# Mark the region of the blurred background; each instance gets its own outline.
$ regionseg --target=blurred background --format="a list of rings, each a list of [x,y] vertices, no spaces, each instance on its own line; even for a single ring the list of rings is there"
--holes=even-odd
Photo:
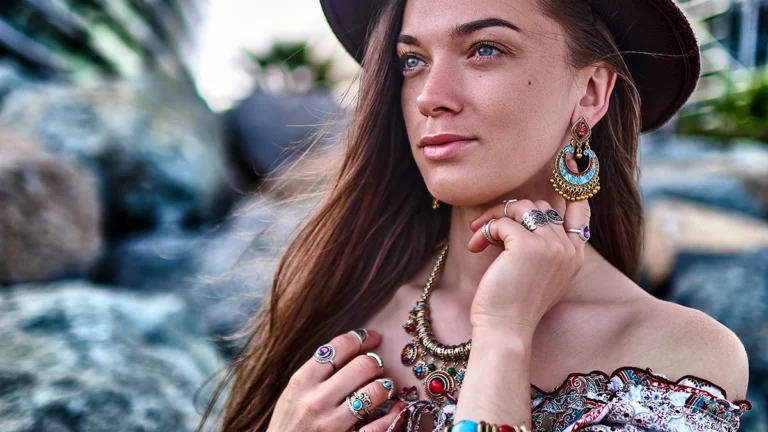
[[[4,0],[0,7],[0,432],[61,431],[193,431],[213,385],[203,387],[197,401],[192,398],[208,377],[227,365],[240,341],[227,337],[252,314],[269,282],[281,249],[313,206],[312,200],[300,200],[313,185],[300,176],[290,177],[276,189],[267,179],[306,151],[305,139],[329,121],[335,134],[343,130],[348,88],[358,67],[333,36],[316,0],[249,1],[234,0]],[[642,136],[642,184],[647,222],[642,287],[659,297],[702,310],[738,333],[750,355],[751,379],[748,396],[755,408],[742,418],[742,431],[768,431],[768,73],[768,0],[691,0],[678,2],[694,24],[703,52],[703,78],[694,96],[677,118],[660,131]],[[334,143],[325,138],[314,145],[333,154]]]

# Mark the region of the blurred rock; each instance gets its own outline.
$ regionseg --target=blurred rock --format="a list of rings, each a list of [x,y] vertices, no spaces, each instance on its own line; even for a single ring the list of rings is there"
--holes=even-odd
[[[747,399],[752,403],[753,409],[747,412],[741,417],[739,430],[743,432],[768,432],[768,407],[765,400],[766,391],[755,387],[751,387],[747,395]]]
[[[34,281],[42,281],[60,277],[84,276],[99,254],[102,244],[100,206],[98,200],[98,191],[94,181],[88,173],[74,163],[60,160],[42,149],[33,140],[5,131],[0,131],[0,283],[5,284]]]
[[[309,147],[309,143],[303,141],[327,123],[332,123],[329,138],[340,133],[344,130],[342,109],[338,106],[329,90],[324,88],[316,88],[309,92],[297,94],[290,93],[274,95],[260,91],[255,92],[226,114],[227,144],[233,158],[240,166],[244,177],[251,181],[259,180],[265,175],[283,169],[281,164],[289,163]],[[327,139],[320,141],[321,146],[328,143]]]
[[[768,247],[768,222],[739,213],[720,210],[684,201],[666,199],[654,202],[646,210],[643,267],[648,284],[651,289],[665,281],[672,272],[679,254],[686,253],[722,256],[742,253]]]
[[[195,318],[191,329],[217,343],[228,357],[235,353],[237,345],[220,339],[236,333],[255,312],[265,294],[270,288],[277,263],[301,219],[309,212],[298,202],[282,203],[272,198],[252,197],[241,201],[231,216],[218,225],[197,233],[168,229],[128,238],[108,253],[98,267],[105,274],[92,275],[95,280],[109,280],[113,284],[146,293],[174,292],[183,298]]]
[[[641,182],[644,205],[649,206],[659,199],[673,199],[684,200],[694,203],[699,203],[714,208],[743,213],[750,216],[761,218],[765,216],[761,207],[751,195],[741,179],[726,177],[695,177],[681,169],[673,173],[657,177],[644,176]]]
[[[671,277],[671,290],[668,300],[703,311],[735,332],[743,342],[749,355],[751,372],[750,385],[756,388],[768,388],[768,347],[765,342],[768,338],[768,247],[760,250],[729,257],[687,253],[679,256],[677,265]]]
[[[641,144],[641,161],[643,198],[645,205],[649,206],[658,199],[675,198],[703,204],[720,209],[739,212],[755,217],[764,218],[768,213],[768,197],[752,184],[760,179],[768,178],[768,147],[761,143],[751,142],[738,142],[724,143],[700,137],[678,137],[661,134],[649,134],[643,136]]]
[[[90,274],[89,278],[94,281],[155,293],[167,292],[182,283],[180,279],[193,273],[192,258],[196,248],[204,247],[202,233],[195,231],[184,231],[174,228],[166,228],[146,234],[134,235],[126,238],[107,252],[99,263],[95,271]]]
[[[5,95],[0,113],[0,127],[10,127],[37,136],[47,148],[63,159],[74,159],[89,169],[98,179],[105,210],[105,229],[110,238],[153,229],[164,224],[179,226],[196,226],[226,214],[232,198],[227,191],[226,171],[221,159],[217,121],[191,87],[171,78],[148,73],[135,80],[101,81],[87,85],[29,82]],[[7,67],[0,64],[0,77]]]
[[[139,296],[78,282],[45,285],[19,285],[1,293],[0,302],[0,387],[0,428],[3,432],[60,431],[192,431],[199,421],[192,398],[205,379],[224,365],[213,347],[187,330],[190,326],[183,302],[175,295]],[[197,408],[201,411],[209,396],[202,392]]]

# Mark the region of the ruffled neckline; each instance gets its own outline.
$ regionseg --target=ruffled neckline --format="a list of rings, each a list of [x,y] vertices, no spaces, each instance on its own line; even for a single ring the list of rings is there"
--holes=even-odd
[[[633,381],[651,381],[660,383],[670,386],[677,386],[687,388],[694,393],[726,401],[735,406],[747,405],[747,410],[752,408],[751,402],[745,399],[730,401],[727,396],[727,391],[711,381],[703,378],[688,374],[681,377],[675,381],[670,380],[663,374],[654,372],[651,368],[641,368],[633,366],[622,366],[614,370],[610,375],[600,370],[594,370],[588,373],[582,373],[578,372],[569,374],[562,383],[550,391],[545,391],[535,385],[531,384],[531,392],[532,400],[536,397],[550,398],[558,396],[567,391],[574,388],[574,381],[581,379],[597,378],[609,383],[618,377],[622,382]]]
[[[690,409],[708,413],[723,421],[731,423],[738,427],[739,419],[744,412],[752,409],[752,404],[747,400],[728,401],[726,390],[710,381],[690,374],[671,382],[664,374],[655,373],[649,368],[644,369],[632,366],[625,366],[615,369],[610,375],[597,369],[587,373],[572,373],[551,391],[545,391],[531,384],[531,404],[532,414],[535,420],[545,413],[558,412],[566,405],[574,404],[582,409],[593,406],[592,416],[605,414],[607,407],[639,388],[652,388],[660,392],[687,393],[686,406],[690,405]],[[391,399],[375,410],[375,418],[383,416],[397,400],[406,404],[386,432],[395,432],[394,426],[404,417],[406,421],[398,431],[419,431],[422,415],[429,414],[433,415],[434,426],[433,431],[440,431],[452,420],[457,405],[441,406],[437,403],[426,400],[419,400],[417,386],[404,388]],[[591,417],[584,417],[581,421],[585,421]]]
[[[580,372],[570,373],[560,384],[550,391],[545,391],[531,383],[531,398],[535,408],[537,400],[543,400],[561,396],[572,391],[588,392],[588,387],[582,383],[589,381],[592,387],[596,386],[606,389],[618,378],[623,384],[629,381],[659,383],[664,385],[683,388],[691,393],[717,400],[722,403],[727,402],[729,410],[747,411],[752,409],[752,404],[749,400],[743,399],[732,401],[728,400],[726,390],[709,380],[692,375],[685,375],[675,381],[668,379],[664,374],[653,372],[651,368],[641,368],[633,366],[622,366],[614,370],[610,375],[600,370],[594,370],[588,373]],[[435,402],[418,399],[416,387],[405,387],[393,397],[410,405],[418,402],[438,406]]]

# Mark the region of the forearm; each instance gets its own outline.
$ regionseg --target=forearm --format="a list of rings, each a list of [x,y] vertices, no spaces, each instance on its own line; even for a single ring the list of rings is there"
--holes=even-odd
[[[502,332],[494,330],[474,329],[472,340],[472,349],[466,373],[459,396],[454,423],[466,419],[476,421],[483,420],[490,423],[516,425],[525,425],[530,431],[531,425],[530,375],[531,342],[533,337],[524,332]]]

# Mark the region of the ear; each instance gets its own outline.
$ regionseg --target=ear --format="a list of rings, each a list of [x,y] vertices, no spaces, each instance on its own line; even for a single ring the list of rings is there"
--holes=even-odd
[[[585,68],[587,83],[584,89],[584,93],[578,101],[579,105],[573,115],[572,124],[576,122],[580,116],[584,116],[591,128],[600,121],[608,110],[610,98],[613,89],[617,78],[617,73],[610,67],[604,64]]]

